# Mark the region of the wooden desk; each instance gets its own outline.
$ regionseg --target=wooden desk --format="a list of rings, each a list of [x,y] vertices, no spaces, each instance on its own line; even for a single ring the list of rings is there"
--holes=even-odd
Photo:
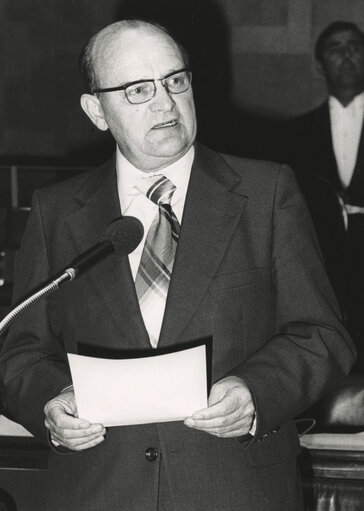
[[[38,511],[44,508],[43,497],[41,489],[46,484],[45,479],[48,462],[48,455],[49,449],[34,438],[22,427],[6,419],[2,416],[0,419],[0,509],[6,509],[10,511]]]
[[[0,436],[0,470],[43,470],[47,469],[48,463],[48,455],[49,449],[34,438],[28,437]]]
[[[3,416],[0,416],[0,470],[43,470],[47,469],[49,448],[42,444],[31,435],[28,431],[18,424],[9,420]]]
[[[309,435],[302,437],[301,442],[303,449],[300,459],[305,499],[305,511],[364,511],[364,437],[363,432],[351,435],[341,434],[331,434]]]

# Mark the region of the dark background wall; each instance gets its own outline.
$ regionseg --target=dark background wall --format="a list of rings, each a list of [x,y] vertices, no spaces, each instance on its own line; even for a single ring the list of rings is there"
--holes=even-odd
[[[259,144],[259,131],[262,127],[261,120],[275,121],[306,110],[317,104],[324,95],[324,83],[316,71],[312,57],[313,42],[317,34],[327,23],[338,18],[354,20],[364,28],[364,1],[358,0],[227,0],[0,0],[0,64],[2,69],[0,84],[0,164],[42,164],[95,165],[104,160],[113,149],[109,137],[93,128],[79,107],[79,97],[82,91],[77,64],[79,51],[89,37],[99,29],[126,14],[150,16],[169,25],[193,53],[194,86],[199,115],[201,139],[219,148],[250,154],[250,144]]]

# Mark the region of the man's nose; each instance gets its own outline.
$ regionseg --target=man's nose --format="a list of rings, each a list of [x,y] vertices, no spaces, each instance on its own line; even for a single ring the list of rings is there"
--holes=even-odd
[[[151,107],[152,111],[157,111],[161,110],[168,111],[173,108],[175,104],[174,100],[166,87],[159,81],[155,83],[156,88],[156,92],[154,97],[151,102]]]
[[[342,47],[342,56],[347,57],[345,58],[350,58],[352,57],[354,52],[353,48],[349,45]]]

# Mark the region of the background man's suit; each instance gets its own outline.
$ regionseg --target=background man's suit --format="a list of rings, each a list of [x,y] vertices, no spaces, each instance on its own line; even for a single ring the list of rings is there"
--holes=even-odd
[[[364,130],[362,130],[354,172],[349,186],[345,191],[340,180],[332,142],[329,108],[327,100],[317,108],[299,117],[288,122],[287,127],[287,134],[289,143],[285,142],[287,148],[285,154],[289,156],[285,158],[296,170],[300,170],[318,175],[333,184],[338,193],[343,197],[345,203],[356,205],[362,205],[364,201]]]
[[[362,129],[353,176],[348,187],[344,189],[339,176],[333,145],[330,120],[329,105],[327,101],[316,109],[288,122],[284,142],[286,149],[282,149],[282,161],[286,161],[296,170],[317,175],[325,179],[332,184],[344,203],[354,206],[364,207],[364,129]],[[343,279],[346,283],[347,288],[345,297],[348,328],[357,346],[359,353],[358,365],[361,372],[364,367],[364,325],[363,318],[364,296],[364,219],[363,214],[350,214],[348,218],[348,227],[346,241],[346,254],[345,259],[341,258],[345,267],[343,271]],[[342,287],[339,282],[338,287]]]
[[[298,437],[291,418],[314,402],[348,371],[353,361],[353,347],[341,325],[334,296],[323,270],[323,263],[307,210],[290,171],[278,165],[222,156],[197,145],[185,206],[179,243],[158,347],[174,346],[208,335],[213,337],[212,382],[229,374],[238,376],[247,382],[254,396],[257,414],[256,439],[249,444],[237,439],[222,439],[185,427],[182,422],[110,428],[102,445],[78,453],[50,455],[48,488],[53,499],[48,509],[100,510],[105,509],[150,510],[155,509],[204,510],[294,511],[300,490],[297,478],[296,456],[299,451]],[[70,383],[63,351],[76,352],[78,343],[125,351],[151,349],[141,315],[127,258],[118,258],[113,255],[78,279],[60,289],[57,294],[26,312],[13,327],[4,345],[3,366],[4,395],[11,414],[32,432],[47,441],[43,410],[44,404]],[[16,297],[22,294],[102,238],[108,222],[120,215],[114,161],[101,168],[36,194],[17,267],[24,268],[24,257],[33,260],[32,271],[17,273]],[[160,455],[152,462],[145,459],[145,449],[155,447]]]

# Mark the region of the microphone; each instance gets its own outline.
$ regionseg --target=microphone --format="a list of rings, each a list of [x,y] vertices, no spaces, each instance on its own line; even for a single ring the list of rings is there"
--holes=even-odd
[[[137,218],[129,216],[124,216],[116,219],[109,224],[105,233],[105,239],[92,247],[77,257],[70,263],[70,267],[66,271],[70,271],[71,275],[70,281],[77,277],[86,270],[106,257],[114,252],[120,256],[128,255],[137,247],[142,239],[144,230],[142,224]]]
[[[13,321],[19,315],[26,309],[44,297],[54,293],[64,283],[75,279],[86,270],[114,252],[118,255],[122,256],[127,255],[133,251],[139,244],[142,239],[144,230],[141,222],[136,217],[125,216],[116,219],[109,224],[106,230],[104,240],[93,246],[74,259],[67,268],[60,273],[57,277],[53,277],[36,292],[32,294],[13,309],[0,323],[0,335],[4,332]]]

